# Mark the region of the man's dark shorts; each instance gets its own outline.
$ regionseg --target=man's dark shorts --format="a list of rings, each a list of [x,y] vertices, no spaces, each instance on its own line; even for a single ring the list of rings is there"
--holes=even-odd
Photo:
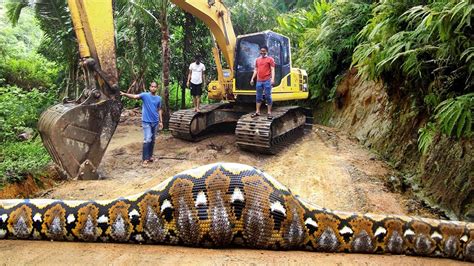
[[[191,96],[201,96],[202,94],[202,83],[200,84],[196,84],[190,83]]]

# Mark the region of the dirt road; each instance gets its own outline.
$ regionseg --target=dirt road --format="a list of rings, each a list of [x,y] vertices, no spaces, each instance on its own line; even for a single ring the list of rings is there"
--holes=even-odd
[[[241,151],[236,147],[234,135],[220,135],[195,143],[178,140],[167,134],[162,134],[158,137],[155,154],[162,158],[145,169],[140,166],[142,133],[136,116],[119,125],[101,165],[102,180],[94,181],[63,181],[52,189],[39,193],[38,197],[62,199],[107,199],[139,193],[158,184],[166,178],[186,169],[214,162],[236,162],[253,165],[269,173],[288,187],[296,194],[310,202],[332,209],[347,211],[433,216],[424,210],[415,208],[416,213],[408,213],[407,205],[411,200],[401,195],[389,192],[385,184],[387,177],[392,174],[392,170],[374,154],[369,152],[340,132],[333,129],[317,126],[299,141],[276,156],[257,155]],[[141,264],[172,264],[176,265],[215,264],[307,264],[316,261],[323,264],[362,264],[371,265],[388,264],[445,265],[461,263],[452,260],[410,257],[354,254],[332,254],[308,252],[289,252],[235,249],[226,249],[218,250],[182,247],[116,244],[73,243],[22,241],[0,241],[1,258],[0,263],[7,264],[112,264],[116,265]]]

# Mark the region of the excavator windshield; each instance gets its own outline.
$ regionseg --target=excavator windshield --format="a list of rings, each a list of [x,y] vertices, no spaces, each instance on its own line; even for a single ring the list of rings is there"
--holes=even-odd
[[[289,46],[289,41],[287,37],[281,35],[271,31],[262,32],[246,35],[239,36],[237,39],[236,52],[235,74],[236,82],[236,87],[242,90],[255,90],[255,87],[250,86],[249,82],[252,76],[254,70],[256,58],[260,57],[259,50],[261,46],[268,46],[268,55],[272,57],[275,61],[275,84],[279,84],[284,76],[288,75],[291,70],[291,60]]]

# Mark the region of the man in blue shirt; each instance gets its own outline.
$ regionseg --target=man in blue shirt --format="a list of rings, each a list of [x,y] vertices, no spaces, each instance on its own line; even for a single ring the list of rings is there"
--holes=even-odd
[[[157,129],[162,129],[163,127],[162,119],[161,98],[160,96],[156,95],[157,89],[157,82],[152,82],[149,87],[150,92],[145,92],[138,94],[130,94],[122,92],[120,93],[121,95],[131,99],[141,99],[143,103],[142,106],[142,125],[144,133],[144,138],[142,162],[142,166],[147,166],[149,163],[154,161],[153,154],[154,147]]]

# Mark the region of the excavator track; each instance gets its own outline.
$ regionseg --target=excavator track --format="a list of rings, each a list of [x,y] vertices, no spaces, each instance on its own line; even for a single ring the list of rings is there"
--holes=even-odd
[[[215,104],[201,105],[200,112],[196,112],[192,109],[187,109],[174,112],[170,118],[169,127],[173,136],[177,138],[184,139],[190,141],[198,141],[204,138],[206,130],[213,125],[222,122],[226,122],[230,118],[225,115],[228,113],[232,115],[231,112],[226,112],[226,109],[231,109],[233,104],[225,103],[217,103]],[[236,120],[235,116],[229,120]],[[216,115],[217,113],[224,114],[224,115]],[[223,112],[215,112],[218,110]]]
[[[273,119],[268,119],[266,115],[262,115],[252,118],[250,114],[244,115],[238,120],[236,128],[237,143],[240,148],[254,152],[270,154],[276,154],[290,143],[303,135],[306,129],[311,127],[312,119],[308,114],[306,109],[296,106],[289,106],[287,107],[281,107],[273,109]]]

